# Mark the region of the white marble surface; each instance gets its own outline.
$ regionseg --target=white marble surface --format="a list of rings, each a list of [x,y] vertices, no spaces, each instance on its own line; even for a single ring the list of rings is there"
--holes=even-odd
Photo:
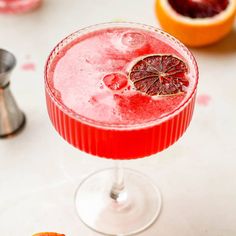
[[[39,11],[17,16],[0,15],[0,46],[13,52],[18,57],[18,64],[12,76],[12,89],[18,102],[27,115],[27,126],[23,133],[14,138],[6,140],[0,140],[0,234],[4,236],[29,236],[36,232],[45,231],[56,231],[64,233],[68,236],[93,236],[98,235],[89,230],[78,220],[74,208],[73,195],[76,187],[83,178],[90,173],[103,167],[113,165],[110,161],[90,157],[73,148],[61,139],[51,126],[47,115],[44,96],[43,69],[47,55],[56,43],[71,32],[88,25],[120,19],[128,21],[142,22],[148,24],[158,26],[155,18],[152,0],[48,0]],[[222,42],[213,46],[193,51],[199,63],[200,71],[199,97],[193,120],[184,137],[169,149],[153,157],[141,160],[126,162],[126,166],[139,170],[150,176],[161,189],[164,200],[162,213],[156,224],[147,231],[138,235],[143,236],[236,236],[236,147],[235,143],[236,131],[236,26],[234,32]],[[22,70],[22,65],[31,62],[36,64],[36,69]]]

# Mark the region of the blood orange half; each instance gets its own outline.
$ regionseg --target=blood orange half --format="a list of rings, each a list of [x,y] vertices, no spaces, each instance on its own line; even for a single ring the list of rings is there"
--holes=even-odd
[[[187,45],[195,47],[207,45],[218,41],[227,35],[231,30],[234,22],[236,11],[236,0],[156,0],[156,4],[155,9],[157,17],[163,29],[176,37],[180,40]]]

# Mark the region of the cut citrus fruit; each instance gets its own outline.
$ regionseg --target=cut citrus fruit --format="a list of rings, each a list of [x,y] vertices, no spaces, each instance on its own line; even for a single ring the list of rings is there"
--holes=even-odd
[[[233,26],[234,21],[236,12],[236,0],[156,0],[156,4],[155,9],[157,17],[163,29],[176,37],[180,40],[187,45],[195,47],[207,45],[218,41],[227,35],[231,30]]]
[[[156,54],[147,55],[139,59],[133,66],[130,71],[129,76],[130,79],[133,83],[135,89],[150,96],[154,96],[159,95],[161,96],[166,95],[172,95],[181,93],[185,92],[185,88],[188,87],[189,83],[186,73],[189,71],[186,65],[182,60],[177,57],[172,55]]]
[[[61,234],[53,232],[42,232],[40,233],[35,234],[32,236],[66,236],[63,234]]]

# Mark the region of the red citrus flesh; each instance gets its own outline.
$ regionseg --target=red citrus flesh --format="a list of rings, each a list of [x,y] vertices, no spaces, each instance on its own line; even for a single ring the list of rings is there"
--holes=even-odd
[[[129,75],[130,80],[133,82],[135,89],[150,96],[163,95],[172,95],[181,93],[185,92],[186,87],[188,87],[189,83],[187,76],[188,69],[185,63],[180,59],[172,55],[161,55],[158,54],[154,55],[150,55],[146,56],[139,60],[135,64],[132,68]]]
[[[229,3],[229,0],[168,0],[169,3],[175,11],[184,16],[190,17],[193,18],[203,18],[212,17],[218,14],[226,9]]]

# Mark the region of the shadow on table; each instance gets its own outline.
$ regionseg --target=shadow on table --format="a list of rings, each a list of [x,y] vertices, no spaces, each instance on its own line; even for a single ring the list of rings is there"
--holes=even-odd
[[[193,49],[193,51],[197,51],[201,53],[208,54],[217,55],[219,56],[227,54],[236,54],[236,29],[234,29],[226,38],[221,41],[210,46],[208,46],[201,48]]]

